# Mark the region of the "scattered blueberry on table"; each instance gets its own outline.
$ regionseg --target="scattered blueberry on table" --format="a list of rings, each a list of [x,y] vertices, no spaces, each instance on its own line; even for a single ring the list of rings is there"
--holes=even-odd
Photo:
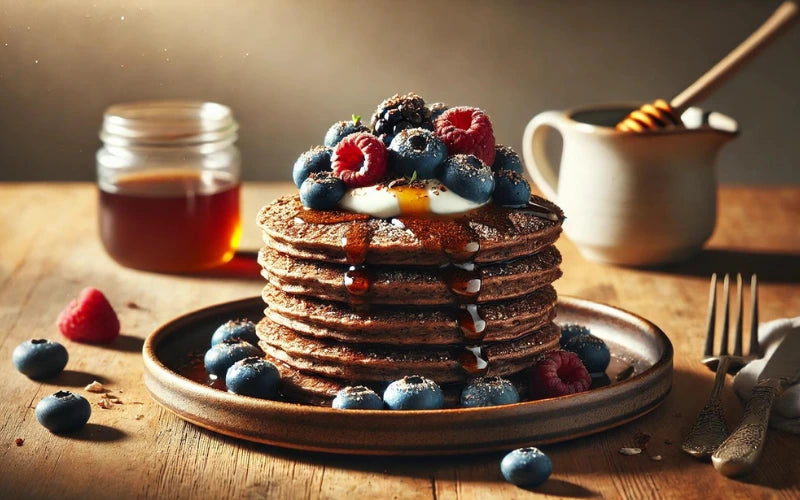
[[[17,370],[32,379],[39,379],[52,377],[62,372],[68,361],[68,353],[65,347],[59,343],[44,339],[34,339],[23,342],[15,348],[12,355],[12,360]]]
[[[386,405],[389,409],[396,410],[416,410],[439,409],[444,406],[444,397],[441,388],[433,381],[424,377],[416,375],[410,375],[391,383],[384,392],[383,398]]]
[[[223,340],[240,339],[257,346],[258,342],[255,325],[251,321],[244,319],[238,319],[225,322],[217,328],[212,336],[211,342],[211,346],[218,344]]]
[[[383,408],[384,403],[380,396],[371,389],[364,386],[347,386],[338,392],[332,403],[332,407],[336,409],[367,409],[378,410]]]
[[[502,405],[518,403],[520,399],[518,392],[512,383],[505,379],[498,377],[479,377],[471,381],[463,390],[461,396],[461,406],[466,407],[478,407]]]
[[[502,460],[500,466],[502,474],[506,480],[518,486],[525,486],[532,487],[540,485],[548,479],[552,472],[552,462],[550,458],[538,449],[533,447],[515,449],[506,455]]]
[[[204,357],[204,365],[208,374],[213,377],[225,377],[227,370],[236,362],[249,357],[258,357],[262,354],[260,349],[245,341],[238,339],[231,339],[229,340],[224,340],[210,348],[206,353]]]
[[[280,376],[276,367],[270,362],[258,357],[249,357],[236,362],[227,369],[225,377],[225,383],[228,391],[236,394],[265,399],[273,399],[279,394]]]
[[[88,401],[82,396],[66,391],[59,391],[54,394],[43,398],[37,405],[35,411],[36,417],[40,424],[55,433],[77,430],[85,425],[91,414],[91,407]]]

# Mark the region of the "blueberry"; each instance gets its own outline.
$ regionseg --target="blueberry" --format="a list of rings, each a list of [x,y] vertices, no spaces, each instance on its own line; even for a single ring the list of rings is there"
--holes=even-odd
[[[458,154],[447,159],[444,163],[440,178],[445,186],[460,196],[477,203],[484,203],[488,201],[494,189],[494,179],[491,169],[475,156],[471,155]]]
[[[32,379],[48,378],[59,374],[67,364],[68,358],[67,350],[60,343],[42,339],[33,339],[24,342],[16,347],[13,352],[12,357],[13,362],[17,370]]]
[[[496,204],[501,206],[517,208],[526,206],[530,199],[531,193],[530,187],[527,181],[523,178],[521,174],[511,170],[499,170],[494,174],[495,186],[492,196]]]
[[[217,344],[224,340],[228,340],[236,338],[250,343],[254,345],[258,345],[258,338],[256,334],[256,327],[251,321],[244,319],[238,319],[229,321],[219,326],[215,331],[211,339],[211,347]]]
[[[579,335],[572,338],[564,344],[564,349],[576,353],[590,374],[601,373],[605,372],[610,362],[610,352],[607,346],[603,340],[593,335]]]
[[[334,124],[327,131],[324,138],[324,146],[331,148],[335,147],[344,137],[354,133],[365,132],[369,132],[369,128],[363,125],[360,120],[360,116],[354,115],[353,116],[351,121],[341,121]]]
[[[59,391],[54,394],[43,398],[37,405],[35,411],[36,417],[40,424],[55,433],[79,429],[85,425],[91,414],[91,407],[88,401],[84,397],[72,393],[68,391]]]
[[[412,177],[415,171],[419,179],[429,179],[437,177],[440,166],[447,156],[447,146],[429,130],[418,128],[404,130],[397,134],[392,140],[389,146],[389,167],[398,175]]]
[[[232,339],[230,340],[224,340],[210,348],[206,353],[204,357],[204,364],[207,372],[213,378],[224,377],[227,371],[234,363],[248,357],[257,357],[262,355],[261,350],[247,342],[239,339]]]
[[[436,102],[429,105],[428,107],[431,112],[431,118],[433,122],[446,111],[450,108],[445,104],[440,102]]]
[[[228,368],[225,377],[225,383],[229,392],[264,399],[273,399],[278,395],[280,376],[276,367],[271,363],[259,357],[249,357],[238,361]]]
[[[507,454],[502,460],[500,468],[503,475],[506,480],[518,486],[538,486],[548,479],[552,472],[552,463],[549,457],[536,448],[532,447],[526,448],[519,448]]]
[[[568,341],[574,337],[581,335],[590,335],[591,331],[586,327],[581,325],[575,324],[560,324],[561,332],[560,343],[561,347],[564,347]]]
[[[496,172],[502,170],[510,170],[519,174],[523,174],[523,167],[518,154],[510,147],[502,145],[495,145],[495,159],[491,169]]]
[[[498,377],[486,377],[473,379],[463,390],[461,396],[461,405],[464,407],[477,407],[501,405],[517,403],[521,400],[515,387],[508,380]]]
[[[308,177],[312,173],[327,171],[331,171],[331,162],[332,148],[320,146],[317,146],[300,155],[295,162],[293,168],[293,179],[298,189]]]
[[[416,375],[412,375],[393,382],[388,386],[384,392],[383,398],[386,405],[393,410],[413,410],[436,409],[442,408],[444,404],[444,399],[443,394],[439,386],[432,380]]]
[[[319,172],[308,177],[302,184],[300,188],[300,200],[304,207],[317,210],[330,210],[336,207],[339,201],[345,195],[346,187],[342,179],[334,176],[328,172]]]
[[[332,403],[332,407],[338,409],[367,409],[378,410],[383,408],[383,401],[374,391],[364,386],[348,386],[339,391]]]

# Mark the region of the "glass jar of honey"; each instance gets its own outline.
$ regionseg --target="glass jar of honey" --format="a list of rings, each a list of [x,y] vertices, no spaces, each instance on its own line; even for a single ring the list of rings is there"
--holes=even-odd
[[[238,126],[229,107],[214,103],[189,101],[144,101],[113,105],[106,110],[100,135],[103,144],[96,156],[99,196],[99,232],[105,249],[114,260],[125,267],[158,272],[192,272],[217,266],[230,260],[238,246],[241,235],[239,192],[240,155],[235,145]]]

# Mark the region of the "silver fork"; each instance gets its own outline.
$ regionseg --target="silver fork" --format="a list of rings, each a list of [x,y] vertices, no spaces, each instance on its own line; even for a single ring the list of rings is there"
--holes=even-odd
[[[724,309],[719,354],[713,356],[715,336],[717,275],[713,274],[711,278],[709,297],[707,333],[702,362],[717,374],[709,399],[698,415],[689,433],[682,443],[682,450],[698,458],[709,458],[728,436],[728,430],[724,415],[720,397],[727,373],[736,374],[745,364],[761,355],[758,339],[758,305],[757,278],[755,274],[751,277],[750,297],[751,301],[751,319],[750,338],[748,355],[743,355],[742,337],[743,309],[742,275],[737,273],[737,314],[734,333],[734,345],[732,354],[728,354],[729,328],[729,302],[730,290],[729,275],[725,274],[723,281]]]

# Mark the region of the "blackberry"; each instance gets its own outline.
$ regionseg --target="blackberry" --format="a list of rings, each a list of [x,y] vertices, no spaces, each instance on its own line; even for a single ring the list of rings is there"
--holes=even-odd
[[[431,110],[425,106],[424,99],[413,92],[402,96],[397,94],[381,103],[377,108],[372,117],[371,124],[373,134],[378,136],[387,147],[396,134],[403,130],[413,128],[423,128],[429,130],[433,130]]]

